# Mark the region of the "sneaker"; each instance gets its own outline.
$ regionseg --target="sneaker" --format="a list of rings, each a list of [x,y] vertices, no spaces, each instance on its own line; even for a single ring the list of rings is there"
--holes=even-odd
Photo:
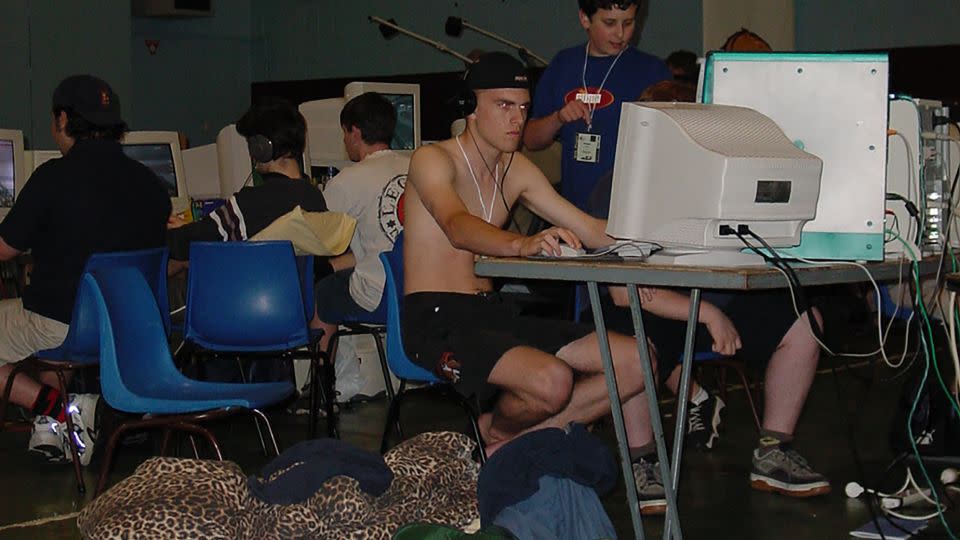
[[[81,465],[85,466],[89,464],[92,458],[95,443],[98,437],[97,408],[100,396],[96,394],[71,394],[67,411],[73,422],[74,432],[70,435],[77,447]],[[64,438],[63,445],[63,452],[72,460],[72,455],[69,446],[70,442]]]
[[[755,449],[753,455],[753,467],[750,475],[751,487],[763,491],[779,493],[790,497],[810,497],[829,493],[831,489],[828,480],[821,474],[814,471],[803,457],[785,442],[775,446]]]
[[[49,416],[37,415],[34,420],[31,434],[28,445],[28,451],[51,463],[66,463],[70,461],[69,452],[65,456],[63,443],[65,439],[63,435],[66,425],[59,422]]]
[[[698,449],[712,449],[719,438],[718,428],[721,422],[721,411],[725,406],[723,400],[716,396],[711,395],[698,405],[691,404],[688,413],[688,421],[687,440],[689,444]]]
[[[631,464],[636,485],[641,515],[664,514],[666,510],[666,504],[665,493],[658,461],[651,461],[641,458]]]

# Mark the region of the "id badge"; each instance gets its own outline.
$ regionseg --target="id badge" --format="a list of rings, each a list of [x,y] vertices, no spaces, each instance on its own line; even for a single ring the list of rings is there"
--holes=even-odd
[[[577,133],[575,141],[575,146],[574,151],[576,161],[590,163],[594,163],[598,162],[598,158],[601,136],[597,134],[587,133]]]

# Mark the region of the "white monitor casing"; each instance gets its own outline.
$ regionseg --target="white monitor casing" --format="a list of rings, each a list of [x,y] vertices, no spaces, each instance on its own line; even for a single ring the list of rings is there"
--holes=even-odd
[[[190,200],[186,183],[186,176],[182,158],[179,134],[174,131],[130,131],[125,134],[121,142],[125,145],[144,145],[165,144],[170,146],[176,181],[177,195],[171,198],[174,214],[190,210]]]
[[[619,130],[607,233],[615,238],[651,242],[679,250],[722,250],[739,252],[745,245],[734,235],[720,235],[720,227],[745,225],[775,247],[798,245],[803,224],[815,217],[820,187],[821,159],[795,147],[773,121],[756,111],[741,107],[678,103],[624,103]]]

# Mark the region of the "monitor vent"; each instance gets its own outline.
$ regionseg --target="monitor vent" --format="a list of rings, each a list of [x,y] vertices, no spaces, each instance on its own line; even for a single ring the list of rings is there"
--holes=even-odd
[[[709,150],[730,157],[755,158],[810,158],[814,157],[793,145],[779,127],[770,119],[757,111],[743,107],[723,106],[705,106],[697,104],[646,104],[658,109],[669,116],[698,144]]]

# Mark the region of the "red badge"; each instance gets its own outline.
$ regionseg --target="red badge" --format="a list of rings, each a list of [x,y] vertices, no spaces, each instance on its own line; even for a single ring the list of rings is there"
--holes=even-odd
[[[100,102],[101,106],[106,107],[110,105],[111,99],[109,93],[106,89],[100,89]]]
[[[596,87],[589,87],[586,93],[581,86],[568,92],[564,97],[564,103],[568,103],[576,100],[577,94],[582,93],[601,94],[600,102],[596,105],[596,109],[601,109],[609,106],[613,104],[615,100],[614,95],[609,90],[605,89],[601,90]]]

